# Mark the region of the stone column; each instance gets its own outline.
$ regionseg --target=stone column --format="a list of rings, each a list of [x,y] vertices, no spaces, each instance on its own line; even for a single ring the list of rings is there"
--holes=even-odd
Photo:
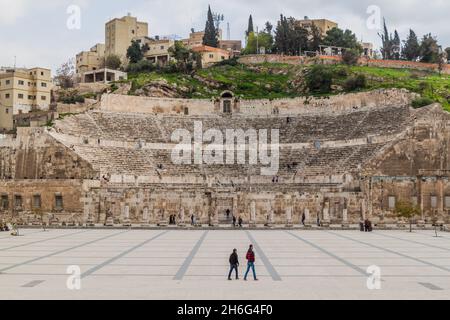
[[[185,210],[183,206],[181,206],[179,214],[180,217],[179,226],[185,226]]]
[[[286,196],[285,201],[286,206],[285,210],[286,216],[286,227],[292,227],[292,212],[293,210],[292,205],[292,201],[290,196]]]
[[[343,219],[343,225],[348,225],[348,199],[344,199],[344,206],[342,214],[343,218],[342,221]]]
[[[310,212],[308,208],[306,208],[304,209],[305,221],[305,226],[310,226],[311,224],[311,219]]]
[[[161,207],[159,211],[159,217],[158,215],[159,221],[158,225],[164,227],[168,225],[168,222],[166,216],[166,207],[167,205],[165,199],[162,203]]]
[[[329,212],[330,203],[329,200],[326,200],[324,204],[323,213],[323,218],[322,225],[326,226],[329,225],[330,221],[330,217]]]
[[[365,201],[363,198],[361,201],[361,216],[363,221],[367,220],[366,219],[366,210]]]
[[[130,209],[129,205],[125,205],[123,209],[123,226],[131,226],[130,218],[129,211],[130,213]]]
[[[253,200],[252,199],[250,206],[250,225],[251,227],[255,227],[256,225],[256,202]]]
[[[148,225],[149,223],[149,209],[146,205],[143,209],[142,224],[144,226]]]
[[[437,223],[439,224],[443,224],[446,222],[443,220],[444,208],[444,193],[443,182],[442,178],[438,178],[437,185],[438,183],[438,190],[439,194],[438,203],[438,213],[439,217]]]
[[[274,224],[274,215],[273,204],[271,200],[268,204],[268,227],[272,227]]]

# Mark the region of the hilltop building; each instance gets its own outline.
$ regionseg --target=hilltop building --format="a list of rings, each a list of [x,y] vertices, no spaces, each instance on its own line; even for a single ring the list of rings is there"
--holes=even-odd
[[[203,68],[208,67],[216,63],[226,60],[230,59],[230,51],[218,48],[202,45],[203,46],[199,46],[192,48],[193,51],[198,53],[201,54],[201,58],[202,66]]]
[[[94,71],[104,68],[104,63],[106,58],[111,55],[116,55],[120,57],[123,63],[128,62],[126,57],[127,51],[133,40],[140,39],[144,37],[148,37],[148,23],[138,21],[136,17],[132,17],[130,14],[124,17],[112,19],[105,24],[105,42],[97,44],[88,51],[83,51],[76,55],[76,70],[79,78],[84,79],[83,73]]]
[[[219,30],[219,35],[218,37],[219,41],[218,48],[224,50],[229,51],[231,57],[232,56],[239,55],[242,49],[242,40],[222,40],[222,30]],[[188,38],[182,40],[183,44],[187,47],[191,49],[203,46],[204,31],[199,31],[197,32],[191,32]]]
[[[14,129],[14,116],[24,113],[28,113],[33,110],[47,110],[51,102],[51,91],[53,86],[51,76],[51,70],[44,68],[21,69],[18,68],[14,69],[4,69],[0,74],[0,130],[7,131]]]
[[[334,28],[338,28],[338,23],[335,22],[330,20],[324,19],[311,19],[306,16],[301,20],[296,20],[296,24],[308,30],[312,30],[311,29],[314,24],[320,30],[323,37],[325,37],[328,31],[329,31]]]

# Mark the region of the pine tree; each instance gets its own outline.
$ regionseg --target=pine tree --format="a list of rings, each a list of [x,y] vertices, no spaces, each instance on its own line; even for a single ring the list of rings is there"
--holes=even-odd
[[[250,34],[254,32],[254,28],[252,15],[250,15],[248,23],[248,27],[246,33],[247,38]]]
[[[439,47],[437,41],[431,34],[428,34],[423,37],[421,44],[420,49],[421,62],[430,63],[438,63],[439,59]]]
[[[205,33],[203,39],[203,45],[209,46],[212,47],[218,47],[218,31],[215,26],[213,15],[210,6],[208,8],[207,22],[206,20]]]
[[[393,42],[387,28],[385,18],[384,21],[384,32],[381,36],[379,33],[379,35],[382,41],[381,54],[382,52],[383,59],[387,60],[392,59],[392,44]]]
[[[412,30],[410,28],[410,31],[406,41],[404,41],[404,47],[403,45],[402,55],[403,59],[410,61],[415,61],[420,55],[420,47],[418,39],[416,33]]]
[[[319,47],[322,42],[322,35],[320,29],[314,24],[313,23],[311,30],[311,32],[308,43],[308,50],[310,51],[314,51],[314,52],[319,50]]]
[[[394,59],[396,60],[400,60],[401,50],[401,41],[398,33],[397,30],[395,30],[394,35],[394,37],[392,41],[392,50],[393,50],[392,54]]]

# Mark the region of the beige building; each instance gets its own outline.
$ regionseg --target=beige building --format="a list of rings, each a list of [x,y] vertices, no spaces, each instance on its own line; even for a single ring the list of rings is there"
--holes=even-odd
[[[220,40],[219,43],[219,48],[226,50],[230,52],[232,56],[238,55],[241,53],[242,49],[242,41],[240,40]]]
[[[140,38],[134,39],[141,44],[141,47],[147,46],[148,50],[144,54],[144,58],[153,63],[161,65],[166,65],[171,59],[169,49],[175,45],[175,40],[167,39],[161,39],[157,38],[155,39],[147,37],[142,37]]]
[[[298,20],[296,21],[297,25],[307,29],[308,30],[312,29],[312,25],[314,25],[319,28],[323,37],[326,36],[327,32],[332,29],[338,27],[337,23],[330,20],[324,19],[310,19],[306,17],[302,20]]]
[[[103,67],[105,58],[105,44],[98,43],[88,51],[84,51],[77,54],[76,59],[76,71],[78,75],[84,72],[90,71],[97,70]]]
[[[192,50],[201,54],[202,67],[206,67],[210,66],[215,63],[230,59],[230,52],[226,50],[221,49],[208,46],[197,46],[199,47],[194,47]]]
[[[200,31],[196,32],[191,32],[188,39],[183,39],[182,41],[185,46],[191,49],[196,47],[203,46],[203,40],[205,32],[204,31]],[[222,30],[219,29],[219,34],[218,38],[219,42],[222,41]]]
[[[148,23],[144,22],[139,22],[136,17],[129,15],[122,18],[116,18],[106,23],[105,28],[105,52],[106,56],[113,55],[118,55],[125,61],[127,51],[132,41],[136,38],[148,36]]]
[[[44,110],[48,108],[51,102],[51,91],[52,87],[51,70],[43,68],[33,68],[31,69],[13,69],[0,73],[0,130],[12,130],[14,126],[13,116],[22,113],[27,113],[34,109]]]
[[[361,45],[363,49],[362,57],[373,58],[375,54],[375,53],[373,44],[368,42],[362,42]]]

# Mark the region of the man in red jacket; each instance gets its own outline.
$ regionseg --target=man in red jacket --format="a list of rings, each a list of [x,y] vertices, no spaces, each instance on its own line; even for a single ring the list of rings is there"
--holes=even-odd
[[[250,245],[249,249],[247,253],[246,258],[248,262],[248,265],[247,270],[245,275],[244,280],[247,281],[247,277],[249,272],[250,272],[250,268],[252,270],[255,282],[256,281],[258,281],[256,274],[255,267],[255,254],[253,250],[253,245]]]

